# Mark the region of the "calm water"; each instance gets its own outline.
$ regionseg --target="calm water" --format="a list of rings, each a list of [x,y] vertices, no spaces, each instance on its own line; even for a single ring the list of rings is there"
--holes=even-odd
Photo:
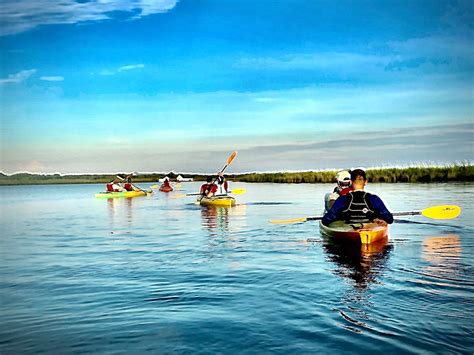
[[[140,352],[163,353],[266,353],[365,352],[376,351],[401,352],[472,353],[474,349],[474,241],[473,184],[369,184],[368,189],[382,197],[392,211],[418,210],[434,205],[454,203],[464,208],[461,217],[455,220],[436,221],[421,217],[409,217],[391,226],[389,243],[372,251],[337,247],[321,239],[316,222],[291,225],[270,225],[267,220],[320,215],[324,193],[332,189],[332,185],[236,184],[230,186],[247,188],[247,194],[237,196],[239,205],[230,209],[206,208],[194,205],[191,197],[180,199],[158,191],[151,197],[109,200],[95,199],[93,194],[103,189],[103,185],[73,185],[1,187],[0,290],[0,352],[5,355],[21,352],[66,353],[121,353]],[[197,191],[198,183],[182,184],[187,192]]]

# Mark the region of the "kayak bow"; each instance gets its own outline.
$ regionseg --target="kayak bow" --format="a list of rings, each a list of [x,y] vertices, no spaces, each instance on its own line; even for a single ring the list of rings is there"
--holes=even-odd
[[[208,206],[213,206],[230,207],[235,206],[235,198],[234,198],[230,196],[216,196],[212,197],[206,197],[198,198],[197,202],[201,205]]]

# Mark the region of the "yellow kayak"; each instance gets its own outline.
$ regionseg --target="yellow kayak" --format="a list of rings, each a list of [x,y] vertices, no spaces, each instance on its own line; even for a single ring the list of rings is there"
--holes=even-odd
[[[141,196],[145,196],[152,193],[152,191],[125,191],[123,192],[102,192],[95,194],[96,199],[97,198],[129,198]]]
[[[218,196],[214,197],[203,197],[198,198],[197,202],[201,205],[208,206],[213,206],[230,207],[235,206],[235,198],[234,198],[230,196]]]
[[[362,244],[371,244],[387,238],[388,234],[388,226],[381,226],[375,223],[353,224],[347,224],[343,221],[336,221],[327,226],[323,225],[320,220],[319,226],[321,234],[339,241],[349,241],[358,242]]]

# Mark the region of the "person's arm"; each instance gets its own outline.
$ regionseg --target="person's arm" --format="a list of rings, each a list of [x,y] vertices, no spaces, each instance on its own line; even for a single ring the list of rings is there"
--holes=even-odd
[[[375,217],[384,221],[389,224],[392,224],[394,220],[391,212],[389,212],[382,200],[377,196],[375,195],[371,195],[371,202],[375,212]]]
[[[347,198],[346,196],[340,196],[335,202],[328,212],[323,216],[322,223],[327,226],[331,223],[341,218],[342,212],[345,209]]]
[[[217,190],[217,187],[214,183],[210,189],[209,194],[208,192],[207,197],[211,197],[214,196],[214,195]]]

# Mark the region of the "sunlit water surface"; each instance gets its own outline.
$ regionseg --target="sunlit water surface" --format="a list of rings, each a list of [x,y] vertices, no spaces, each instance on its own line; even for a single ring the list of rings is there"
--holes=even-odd
[[[408,217],[390,227],[390,238],[387,245],[366,250],[336,246],[320,238],[317,222],[288,225],[271,225],[268,220],[321,215],[323,195],[334,186],[326,184],[304,184],[296,185],[235,183],[230,185],[248,189],[246,194],[237,196],[238,206],[228,209],[207,208],[194,205],[191,197],[175,198],[178,193],[198,191],[198,182],[182,185],[183,191],[168,194],[157,192],[149,197],[109,200],[94,198],[94,193],[103,189],[103,185],[69,185],[1,187],[0,290],[0,352],[6,355],[20,352],[75,353],[122,353],[139,352],[162,353],[264,353],[367,352],[374,351],[405,352],[474,353],[474,276],[473,269],[474,251],[473,184],[369,184],[368,189],[382,197],[391,211],[419,210],[434,205],[458,203],[464,210],[457,220],[436,221],[421,217]]]

